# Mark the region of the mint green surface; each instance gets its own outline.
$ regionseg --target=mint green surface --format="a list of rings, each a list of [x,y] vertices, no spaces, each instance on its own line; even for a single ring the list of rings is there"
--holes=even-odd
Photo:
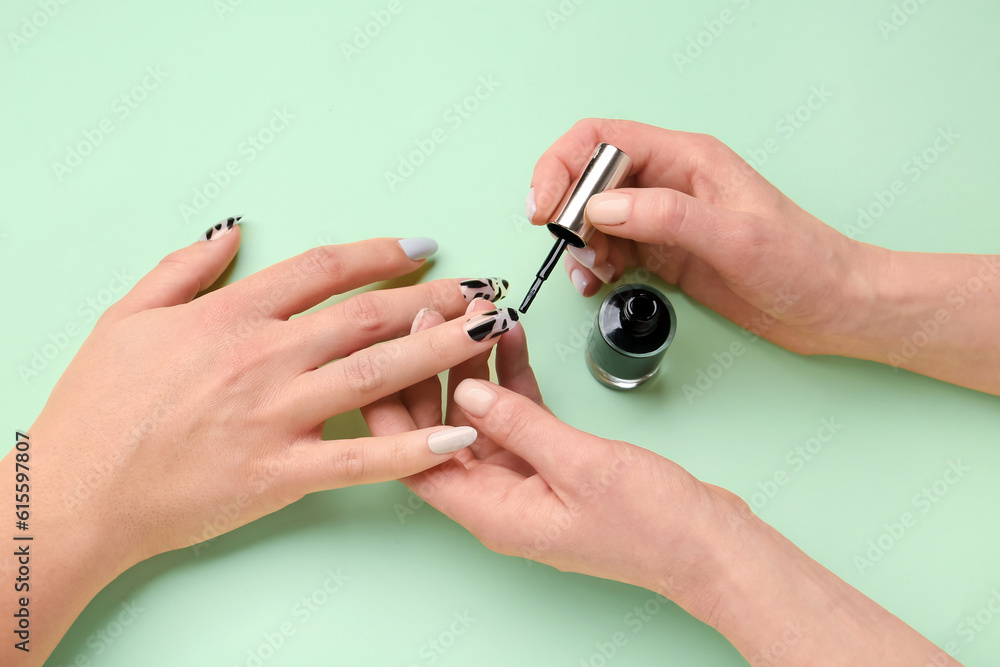
[[[97,315],[86,302],[119,295],[116,271],[132,281],[223,216],[246,215],[234,280],[315,245],[378,236],[433,236],[442,246],[424,278],[503,275],[519,300],[551,242],[546,232],[527,226],[522,206],[535,160],[550,143],[583,116],[617,117],[717,135],[809,211],[844,231],[898,178],[906,190],[858,238],[892,248],[931,251],[998,252],[998,102],[1000,5],[993,0],[950,2],[827,1],[607,2],[405,2],[368,45],[348,58],[341,48],[391,3],[266,2],[49,2],[58,12],[46,19],[38,1],[2,3],[0,55],[0,255],[4,290],[2,437],[29,426],[85,334],[59,338],[69,324],[88,331]],[[688,401],[683,392],[742,334],[739,328],[658,281],[676,307],[680,325],[660,378],[635,393],[614,393],[593,381],[585,367],[579,330],[592,320],[600,299],[583,300],[557,271],[524,320],[536,372],[550,408],[574,426],[655,449],[707,481],[732,489],[812,556],[970,665],[990,665],[1000,653],[1000,616],[970,632],[963,620],[985,608],[999,589],[1000,407],[998,399],[864,361],[798,357],[763,341],[753,343],[702,395]],[[634,633],[625,616],[651,598],[650,592],[490,553],[462,528],[425,505],[401,522],[394,508],[412,498],[402,484],[392,483],[315,495],[207,545],[160,556],[124,574],[87,607],[48,665],[252,665],[267,637],[288,623],[294,632],[260,665],[431,665],[427,644],[448,632],[459,613],[475,619],[433,665],[602,665],[596,646],[623,630],[629,639],[607,665],[745,665],[724,638],[670,604]],[[917,520],[874,565],[860,571],[854,560],[908,510]],[[440,127],[445,141],[392,190],[384,175]],[[926,513],[913,500],[956,461],[970,469]],[[843,426],[801,469],[785,457],[817,435],[825,418]],[[103,123],[112,131],[68,174],[52,166]],[[959,138],[914,182],[911,161],[950,128]],[[331,571],[348,579],[308,614],[299,601],[320,592]],[[447,111],[475,92],[483,79],[494,88],[465,119]],[[113,632],[123,601],[143,610],[110,645],[96,633]],[[21,378],[21,371],[53,338],[63,344],[36,376]],[[328,437],[365,431],[356,414],[331,421]],[[798,128],[781,120],[809,101],[814,89],[823,92]],[[273,122],[281,128],[259,152],[243,143]],[[687,65],[674,61],[699,35],[706,47]],[[145,80],[149,88],[132,110],[119,99]],[[210,186],[231,161],[240,169],[221,190]],[[781,471],[788,475],[769,499],[760,490]],[[766,163],[754,157],[772,139]]]

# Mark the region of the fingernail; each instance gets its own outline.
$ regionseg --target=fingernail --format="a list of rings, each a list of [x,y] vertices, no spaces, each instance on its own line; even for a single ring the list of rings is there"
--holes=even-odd
[[[425,317],[432,310],[429,308],[422,308],[416,315],[411,325],[410,334],[412,335],[418,331],[421,323]]]
[[[591,272],[599,279],[606,284],[611,282],[614,274],[615,268],[613,264],[609,263],[606,263],[600,266],[591,268]]]
[[[620,224],[626,221],[631,211],[632,205],[632,195],[610,192],[596,194],[588,201],[586,213],[591,222],[596,224],[613,225]]]
[[[472,339],[477,342],[495,338],[511,330],[517,325],[518,317],[517,311],[512,308],[504,308],[479,314],[469,319],[465,325],[465,330]]]
[[[526,199],[526,210],[525,208],[526,217],[531,221],[536,213],[535,190],[531,187]]]
[[[427,443],[430,450],[436,454],[445,454],[454,452],[469,446],[478,438],[478,432],[473,427],[465,426],[460,427],[452,427],[433,432],[428,436]]]
[[[222,221],[211,227],[199,237],[198,241],[206,241],[218,239],[225,235],[241,220],[242,216],[230,217]]]
[[[432,239],[424,237],[413,237],[399,240],[399,244],[409,259],[416,261],[424,259],[436,253],[438,249],[438,244]]]
[[[575,269],[570,273],[571,280],[574,286],[581,295],[584,295],[586,289],[589,283],[589,281],[581,269]]]
[[[459,284],[466,302],[470,302],[477,298],[482,298],[491,302],[495,302],[503,298],[506,294],[509,284],[507,280],[496,278],[487,278],[483,279],[472,279],[463,281]]]
[[[581,248],[570,246],[568,249],[569,253],[581,264],[587,268],[593,268],[596,260],[596,252],[589,247]]]
[[[456,388],[453,395],[455,403],[464,410],[475,417],[484,417],[496,402],[498,397],[497,393],[491,389],[483,382],[473,379],[465,379]]]

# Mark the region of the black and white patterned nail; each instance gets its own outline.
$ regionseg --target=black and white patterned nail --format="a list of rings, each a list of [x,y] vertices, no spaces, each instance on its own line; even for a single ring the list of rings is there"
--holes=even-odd
[[[234,225],[235,225],[241,220],[242,216],[230,217],[218,223],[209,229],[199,237],[198,241],[208,241],[220,238],[230,231]]]
[[[472,339],[477,342],[498,337],[514,328],[518,321],[518,312],[512,308],[504,308],[479,314],[468,320],[465,326],[465,330]]]
[[[467,303],[471,303],[475,298],[482,298],[492,302],[495,302],[503,298],[506,294],[509,284],[507,280],[496,278],[487,278],[483,279],[471,279],[460,282],[460,288]]]

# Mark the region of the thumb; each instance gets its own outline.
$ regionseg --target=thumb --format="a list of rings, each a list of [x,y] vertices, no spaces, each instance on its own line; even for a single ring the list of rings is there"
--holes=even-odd
[[[222,220],[204,233],[197,242],[173,252],[165,257],[149,272],[118,302],[107,310],[115,319],[148,309],[177,305],[189,302],[199,293],[214,283],[236,255],[240,243],[239,216]]]
[[[453,399],[478,431],[500,446],[525,460],[548,481],[575,479],[588,476],[581,468],[587,468],[601,454],[603,439],[581,431],[563,422],[530,398],[489,382],[470,378],[462,381],[455,389]]]
[[[643,243],[679,246],[713,265],[732,257],[732,251],[745,247],[748,227],[731,212],[676,190],[665,188],[622,188],[601,193],[589,198],[586,214],[593,226],[606,234]]]

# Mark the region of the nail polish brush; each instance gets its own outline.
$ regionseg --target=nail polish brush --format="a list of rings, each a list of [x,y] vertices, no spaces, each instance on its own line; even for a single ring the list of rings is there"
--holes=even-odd
[[[585,248],[595,230],[586,217],[586,204],[593,195],[619,187],[628,175],[631,164],[630,158],[623,151],[607,143],[601,143],[596,149],[585,169],[559,207],[555,219],[547,224],[548,229],[557,240],[545,259],[519,309],[521,313],[525,313],[538,293],[543,283],[549,276],[567,246]]]

